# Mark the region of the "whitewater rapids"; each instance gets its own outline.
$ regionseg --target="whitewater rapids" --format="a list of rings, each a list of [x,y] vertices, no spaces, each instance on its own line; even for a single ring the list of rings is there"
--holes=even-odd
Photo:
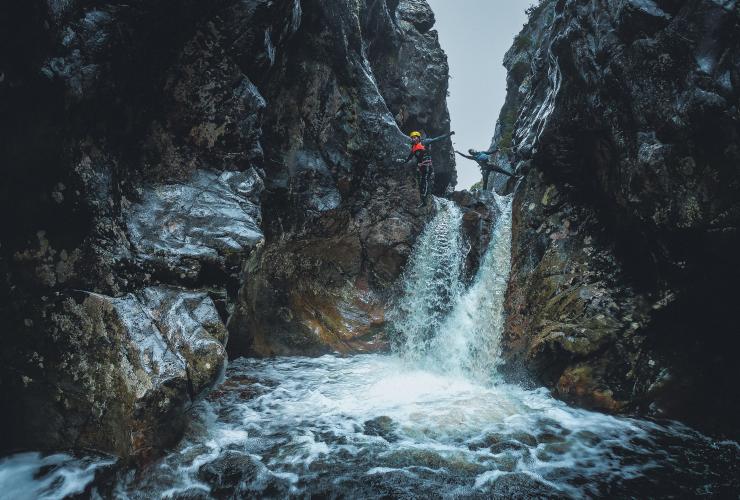
[[[156,498],[380,498],[532,498],[738,496],[740,447],[733,441],[716,441],[678,423],[616,417],[573,408],[551,397],[546,389],[528,390],[500,381],[496,372],[503,321],[503,302],[510,264],[511,199],[495,197],[497,216],[490,245],[471,284],[463,281],[463,263],[468,249],[460,233],[461,213],[453,203],[437,199],[438,213],[420,237],[405,273],[403,291],[391,316],[394,353],[385,355],[331,356],[312,358],[238,359],[229,366],[224,382],[194,408],[190,427],[181,444],[158,462],[142,470],[131,470],[106,457],[27,453],[0,459],[0,491],[15,499],[80,497],[133,499]]]

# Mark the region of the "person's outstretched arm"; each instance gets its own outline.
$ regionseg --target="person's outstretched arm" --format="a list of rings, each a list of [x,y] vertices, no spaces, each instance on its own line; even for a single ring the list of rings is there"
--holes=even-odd
[[[475,161],[475,158],[471,156],[467,155],[464,154],[456,150],[455,149],[455,153],[456,153],[465,158],[471,160]]]
[[[484,154],[491,155],[492,155],[498,151],[499,151],[499,149],[498,147],[494,147],[490,149],[489,150],[484,152]]]
[[[404,164],[409,162],[413,157],[415,152],[411,151],[407,158],[403,159],[397,160],[400,164]]]
[[[435,138],[429,138],[422,141],[423,145],[427,145],[452,136],[452,135],[456,135],[455,134],[454,130],[449,133]]]

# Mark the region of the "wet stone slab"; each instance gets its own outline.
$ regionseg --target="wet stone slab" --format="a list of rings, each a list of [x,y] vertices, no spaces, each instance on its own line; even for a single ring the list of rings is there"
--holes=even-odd
[[[151,384],[156,387],[171,378],[181,378],[188,381],[194,396],[209,386],[217,377],[226,358],[225,348],[226,330],[218,315],[214,304],[208,295],[202,292],[165,287],[150,287],[139,292],[126,295],[120,298],[109,299],[125,328],[132,347],[137,351],[142,367],[151,377]]]
[[[140,259],[156,266],[172,270],[190,277],[196,277],[204,263],[223,267],[230,257],[242,255],[263,241],[264,237],[259,225],[261,221],[259,205],[259,196],[263,188],[263,182],[254,169],[243,172],[215,172],[199,170],[186,182],[155,185],[150,186],[144,190],[138,203],[133,203],[125,208],[125,218],[130,240]]]

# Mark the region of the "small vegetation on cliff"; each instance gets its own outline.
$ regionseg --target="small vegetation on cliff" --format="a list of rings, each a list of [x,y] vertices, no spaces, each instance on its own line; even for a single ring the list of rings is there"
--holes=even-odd
[[[512,107],[502,114],[501,118],[501,135],[498,142],[498,148],[504,150],[511,149],[513,144],[513,134],[514,128],[517,118],[516,108]]]
[[[522,32],[516,36],[513,45],[516,50],[520,52],[527,51],[532,47],[533,41],[531,37]]]

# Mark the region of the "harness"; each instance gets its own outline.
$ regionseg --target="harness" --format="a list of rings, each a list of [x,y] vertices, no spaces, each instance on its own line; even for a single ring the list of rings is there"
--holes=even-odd
[[[418,166],[420,170],[424,168],[429,168],[433,167],[433,163],[431,158],[426,158],[428,159],[425,159],[416,166]]]
[[[412,144],[411,153],[415,155],[417,159],[417,165],[420,170],[430,168],[434,165],[432,163],[431,152],[420,142],[416,144]]]

